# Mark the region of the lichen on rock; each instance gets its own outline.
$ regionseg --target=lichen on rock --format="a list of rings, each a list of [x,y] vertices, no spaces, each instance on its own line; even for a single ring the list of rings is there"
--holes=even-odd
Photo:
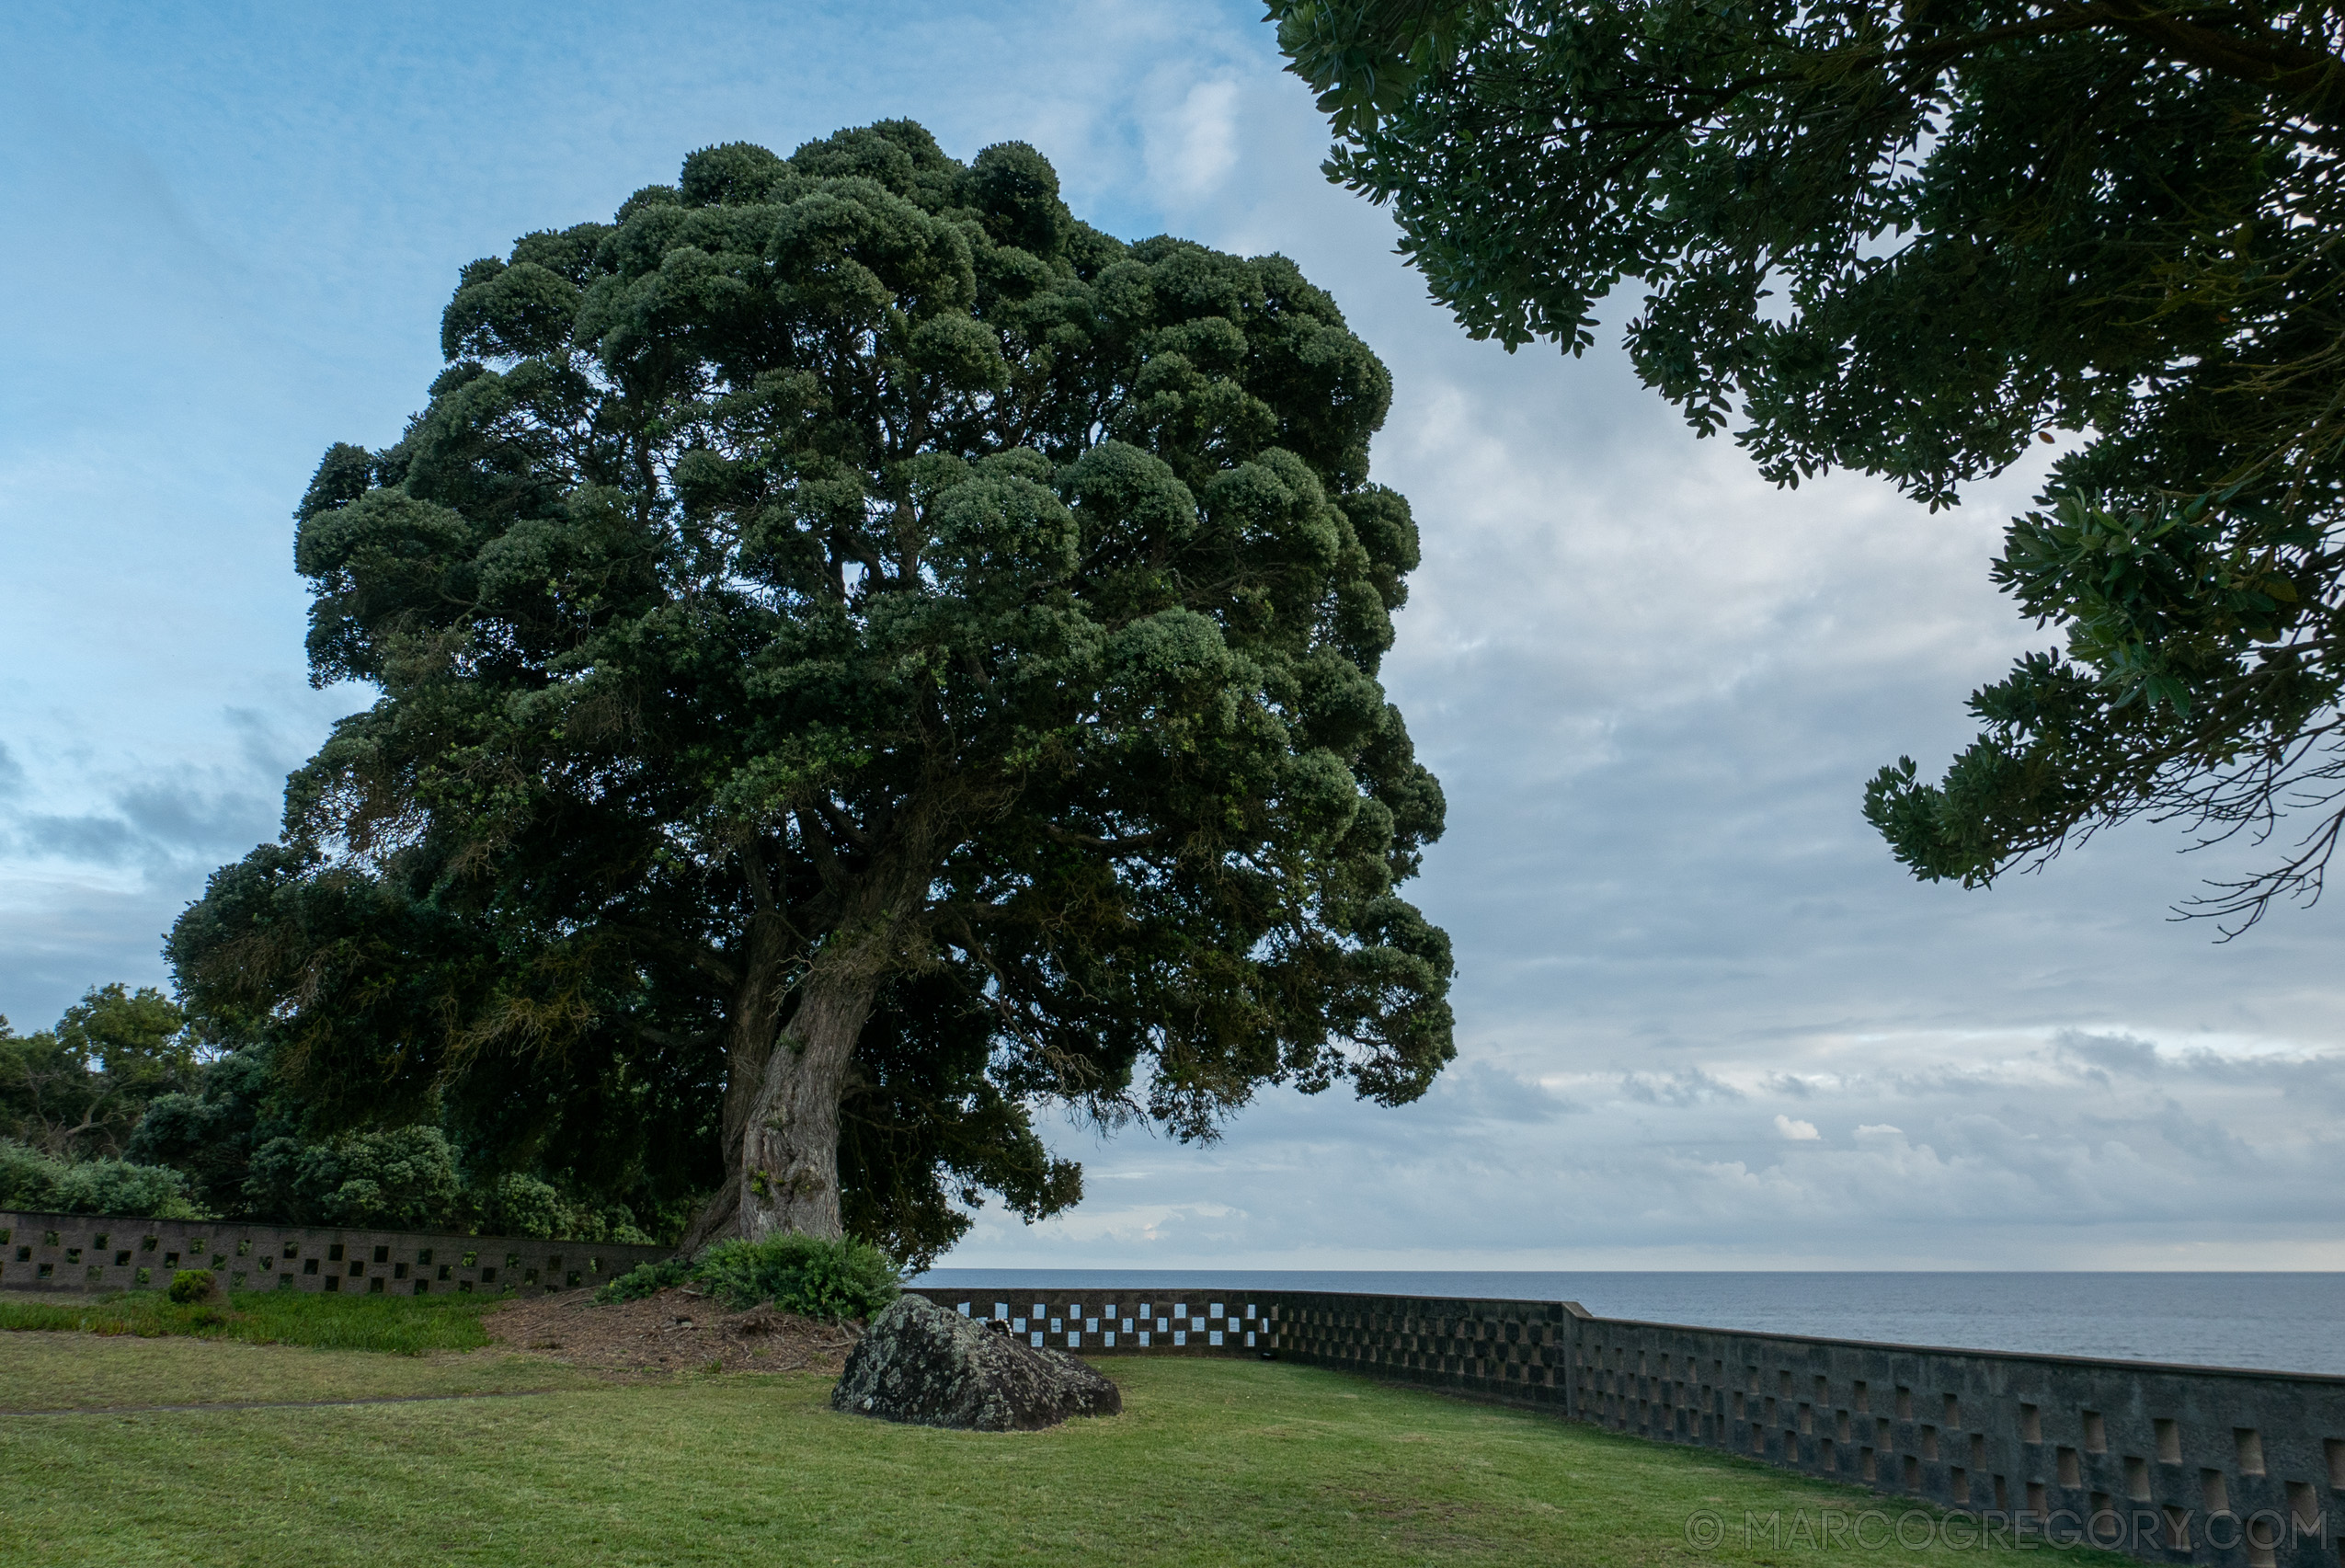
[[[916,1295],[905,1295],[875,1319],[849,1358],[830,1401],[835,1410],[909,1424],[985,1431],[1035,1430],[1055,1425],[1071,1416],[1120,1413],[1122,1398],[1115,1384],[1071,1355],[1031,1345],[998,1328],[960,1316]]]

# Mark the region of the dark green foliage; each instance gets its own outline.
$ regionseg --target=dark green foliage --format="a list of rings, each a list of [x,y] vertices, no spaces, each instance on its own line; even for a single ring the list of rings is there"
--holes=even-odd
[[[735,1240],[715,1243],[691,1261],[667,1260],[641,1265],[601,1288],[593,1299],[603,1305],[637,1299],[691,1282],[735,1310],[741,1310],[770,1302],[780,1310],[822,1319],[869,1318],[900,1294],[898,1270],[881,1249],[856,1239],[830,1240],[787,1232],[758,1242]]]
[[[297,1109],[279,1102],[263,1051],[246,1049],[221,1052],[201,1065],[196,1082],[189,1089],[163,1094],[149,1102],[125,1146],[124,1158],[144,1164],[171,1166],[186,1176],[194,1200],[221,1215],[276,1218],[268,1208],[249,1206],[246,1190],[257,1146],[298,1134]]]
[[[174,1274],[166,1293],[170,1301],[178,1305],[208,1304],[225,1297],[211,1269],[178,1269]]]
[[[613,1279],[595,1292],[594,1299],[600,1304],[612,1304],[643,1299],[685,1283],[690,1276],[688,1265],[680,1259],[643,1264]]]
[[[126,1146],[129,1158],[146,1165],[172,1167],[187,1178],[192,1200],[215,1214],[278,1222],[646,1243],[680,1233],[684,1215],[643,1203],[643,1192],[586,1190],[568,1172],[509,1171],[458,1141],[444,1126],[418,1124],[350,1132],[312,1134],[310,1109],[269,1070],[269,1047],[262,1046],[219,1053],[200,1067],[195,1092],[162,1095],[151,1103]]]
[[[894,1264],[878,1248],[852,1237],[835,1240],[786,1232],[757,1242],[732,1239],[706,1248],[689,1266],[688,1277],[737,1311],[771,1302],[776,1309],[822,1320],[869,1319],[900,1295],[899,1275]]]
[[[1076,1200],[1081,1173],[1042,1149],[1029,1116],[1047,1098],[1203,1138],[1265,1082],[1412,1100],[1450,1056],[1447,939],[1394,893],[1442,826],[1443,799],[1375,678],[1417,548],[1406,501],[1367,480],[1367,444],[1390,401],[1385,369],[1287,259],[1230,257],[1167,237],[1127,246],[1068,213],[1047,162],[1016,143],[958,163],[913,123],[893,120],[810,143],[787,159],[742,143],[704,150],[605,223],[536,233],[464,269],[442,325],[449,366],[396,446],[330,450],[300,509],[296,562],[313,586],[312,671],[381,690],[290,783],[283,838],[219,873],[170,938],[185,994],[222,1037],[262,1041],[319,1130],[434,1122],[471,1157],[669,1207],[715,1192],[697,1235],[857,1230],[917,1265],[951,1243],[985,1192],[1034,1219]]]
[[[0,1139],[0,1207],[48,1212],[173,1219],[211,1219],[211,1211],[188,1197],[186,1179],[176,1170],[104,1158],[81,1161],[60,1160],[15,1141]]]
[[[2285,811],[2315,812],[2315,828],[2272,869],[2200,905],[2252,923],[2275,895],[2313,895],[2345,820],[2339,528],[2345,439],[2335,404],[2345,361],[2339,143],[2345,77],[2334,13],[2304,4],[2227,10],[1978,0],[1958,5],[1686,6],[1668,0],[1274,0],[1282,45],[1333,118],[1340,139],[1329,173],[1394,209],[1406,252],[1473,336],[1587,347],[1595,302],[1629,279],[1646,292],[1626,337],[1637,371],[1707,434],[1729,429],[1779,484],[1843,465],[1886,476],[1935,508],[2059,429],[2085,438],[2010,536],[1994,578],[2066,646],[2026,659],[1971,703],[1985,731],[1937,785],[1905,761],[1873,780],[1865,809],[1916,876],[1983,883],[2108,824],[2143,814],[2260,838]]]
[[[65,1158],[120,1155],[150,1101],[190,1086],[199,1070],[196,1053],[179,1008],[153,987],[132,991],[119,983],[94,988],[66,1012],[53,1029],[17,1036],[0,1019],[0,1138],[14,1139]]]

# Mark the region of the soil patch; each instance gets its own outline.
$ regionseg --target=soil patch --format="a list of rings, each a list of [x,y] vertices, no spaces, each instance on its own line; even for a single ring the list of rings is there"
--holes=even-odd
[[[729,1311],[716,1301],[684,1286],[633,1301],[597,1306],[589,1290],[569,1291],[518,1301],[483,1318],[482,1324],[493,1341],[575,1367],[628,1370],[816,1371],[837,1374],[863,1332],[861,1322],[827,1323],[763,1307],[742,1312]]]

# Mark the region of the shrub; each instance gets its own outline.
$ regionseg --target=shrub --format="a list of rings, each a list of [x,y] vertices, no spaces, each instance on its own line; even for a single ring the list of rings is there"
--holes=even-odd
[[[896,1265],[876,1246],[852,1238],[832,1241],[788,1232],[760,1242],[733,1241],[716,1243],[703,1252],[691,1266],[690,1276],[721,1301],[738,1311],[769,1301],[778,1309],[824,1320],[873,1317],[901,1293]]]
[[[644,1264],[613,1279],[597,1291],[594,1299],[600,1304],[611,1304],[638,1299],[683,1283],[689,1276],[688,1265],[675,1259]]]
[[[327,1141],[308,1144],[290,1136],[271,1139],[255,1151],[244,1190],[252,1209],[301,1223],[414,1230],[452,1229],[461,1189],[452,1146],[438,1128],[414,1126],[381,1131],[345,1134]]]
[[[109,1159],[76,1162],[55,1160],[22,1144],[0,1139],[0,1207],[39,1211],[201,1219],[211,1216],[186,1196],[186,1179],[176,1170]]]
[[[209,1269],[179,1269],[174,1275],[167,1291],[168,1298],[174,1304],[191,1305],[212,1302],[221,1298],[223,1293],[214,1274]]]

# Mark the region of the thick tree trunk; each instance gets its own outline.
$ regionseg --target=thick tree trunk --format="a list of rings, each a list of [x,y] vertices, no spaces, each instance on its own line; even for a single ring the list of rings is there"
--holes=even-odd
[[[752,924],[729,1025],[726,1055],[726,1089],[721,1114],[720,1146],[725,1151],[726,1181],[695,1216],[683,1239],[683,1249],[690,1253],[714,1241],[741,1234],[742,1140],[777,1047],[782,1010],[786,999],[791,942],[781,921],[762,914]]]
[[[929,836],[917,830],[925,819],[908,813],[896,839],[844,898],[845,910],[795,986],[796,1002],[785,1029],[776,1027],[795,953],[780,920],[761,915],[731,1022],[722,1136],[726,1163],[726,1182],[695,1219],[684,1241],[688,1250],[730,1236],[754,1241],[790,1230],[833,1240],[844,1235],[838,1166],[840,1115],[858,1039],[888,973],[905,960],[907,938],[915,938],[933,867]]]
[[[835,1240],[843,1234],[838,1166],[840,1109],[853,1051],[878,990],[884,966],[860,955],[841,954],[834,963],[818,962],[804,985],[789,1027],[770,1059],[741,1139],[738,1233],[752,1241],[788,1230]]]
[[[779,979],[771,994],[745,995],[736,1013],[727,1056],[728,1081],[722,1131],[727,1167],[726,1183],[696,1217],[684,1240],[687,1251],[729,1236],[755,1240],[790,1230],[835,1240],[844,1234],[838,1170],[840,1111],[860,1034],[898,953],[903,921],[896,913],[870,898],[862,917],[831,933],[796,988],[797,1001],[785,1029],[774,1027],[782,999]]]

